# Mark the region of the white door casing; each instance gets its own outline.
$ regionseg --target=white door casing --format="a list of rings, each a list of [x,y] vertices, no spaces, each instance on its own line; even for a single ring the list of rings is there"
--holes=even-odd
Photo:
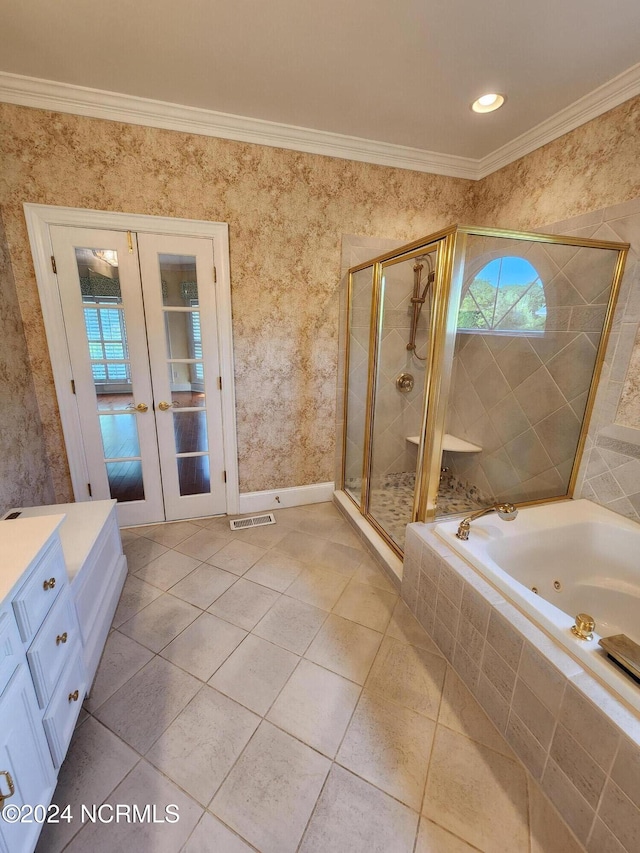
[[[227,506],[214,512],[238,513],[238,478],[230,286],[228,248],[228,229],[227,224],[47,206],[25,204],[24,206],[54,376],[75,499],[88,500],[87,482],[91,482],[88,463],[82,448],[82,426],[76,398],[72,390],[73,374],[64,323],[58,278],[51,265],[52,248],[51,226],[61,226],[121,231],[124,238],[127,232],[136,232],[142,241],[148,233],[167,235],[167,240],[177,235],[208,238],[213,244],[216,281],[207,283],[216,312],[217,357],[219,361],[217,376],[222,378],[222,391],[212,396],[212,404],[218,406],[222,421],[222,442],[216,436],[212,465],[218,465],[221,457],[226,474],[226,482],[222,488]]]

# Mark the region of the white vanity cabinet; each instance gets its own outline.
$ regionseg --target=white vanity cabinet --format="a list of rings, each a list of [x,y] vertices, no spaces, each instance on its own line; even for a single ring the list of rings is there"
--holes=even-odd
[[[0,850],[10,853],[32,853],[41,827],[31,810],[37,806],[48,807],[54,789],[61,756],[55,745],[63,743],[65,753],[78,716],[87,683],[83,665],[80,629],[71,598],[59,534],[63,518],[58,514],[45,518],[0,522],[0,593],[2,597],[0,611],[0,806],[16,809],[19,819],[13,822],[0,817]],[[64,708],[47,733],[45,717],[60,707]],[[71,681],[74,686],[72,691],[66,688]]]
[[[42,809],[47,809],[85,697],[96,670],[126,574],[126,564],[115,516],[115,501],[99,501],[94,503],[61,505],[12,510],[0,522],[0,807],[22,808],[23,820],[12,823],[0,817],[0,853],[33,853],[42,825]],[[40,821],[31,810],[40,805]]]

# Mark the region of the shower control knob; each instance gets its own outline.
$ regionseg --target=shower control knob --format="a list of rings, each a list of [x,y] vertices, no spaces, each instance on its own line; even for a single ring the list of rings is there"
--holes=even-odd
[[[595,621],[592,616],[588,614],[580,613],[575,618],[575,623],[571,629],[574,634],[581,639],[588,640],[593,640],[593,631],[595,628]]]
[[[408,393],[412,391],[414,387],[414,378],[412,374],[406,373],[402,373],[397,376],[395,383],[398,390],[404,393]]]

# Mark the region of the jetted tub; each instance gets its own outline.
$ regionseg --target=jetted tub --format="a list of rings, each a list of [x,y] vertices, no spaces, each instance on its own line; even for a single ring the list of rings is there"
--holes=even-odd
[[[640,525],[587,500],[574,500],[521,509],[515,521],[505,522],[492,513],[471,523],[469,539],[465,542],[455,536],[460,520],[436,524],[435,533],[539,626],[560,643],[576,658],[632,705],[640,711],[640,686],[610,661],[598,643],[599,638],[623,633],[640,645]],[[570,631],[578,613],[588,613],[595,619],[596,627],[593,641],[580,640]]]

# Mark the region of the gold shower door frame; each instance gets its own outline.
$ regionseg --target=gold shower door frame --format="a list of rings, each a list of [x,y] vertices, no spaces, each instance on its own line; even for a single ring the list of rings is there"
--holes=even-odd
[[[452,226],[351,268],[348,279],[343,404],[344,420],[342,440],[341,489],[392,550],[402,559],[403,551],[369,512],[371,461],[378,362],[384,315],[384,268],[436,250],[436,276],[433,288],[433,306],[430,319],[428,360],[425,372],[422,417],[416,472],[416,484],[411,521],[435,521],[447,408],[451,384],[459,305],[461,300],[467,236],[500,237],[515,240],[615,250],[618,255],[603,326],[567,491],[564,495],[521,502],[520,507],[564,500],[573,497],[609,338],[629,245],[620,243],[547,234],[465,226]],[[363,452],[361,499],[358,504],[345,488],[345,473],[348,409],[350,332],[354,273],[373,267],[364,441]]]

